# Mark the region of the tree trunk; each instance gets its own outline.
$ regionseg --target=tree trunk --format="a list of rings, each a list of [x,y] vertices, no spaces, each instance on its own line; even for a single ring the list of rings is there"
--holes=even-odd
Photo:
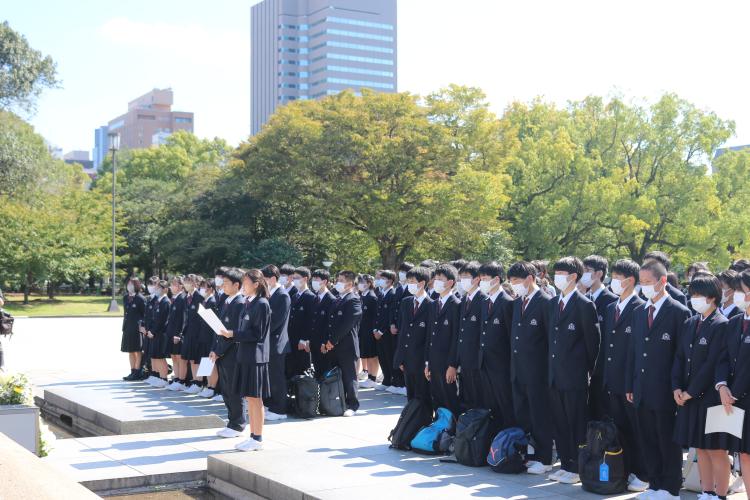
[[[30,289],[32,283],[33,277],[31,272],[29,271],[26,275],[26,279],[23,285],[24,299],[23,303],[28,305],[29,301]]]
[[[47,284],[47,291],[48,299],[54,299],[54,295],[55,287],[54,282],[50,279]]]
[[[395,247],[390,245],[385,246],[381,246],[380,250],[380,254],[383,267],[385,269],[396,271],[398,266],[398,253]]]

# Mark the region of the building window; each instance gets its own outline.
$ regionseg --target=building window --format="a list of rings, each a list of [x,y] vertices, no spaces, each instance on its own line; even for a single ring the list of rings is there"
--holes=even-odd
[[[394,72],[385,71],[373,70],[361,68],[331,65],[327,65],[312,72],[312,74],[317,74],[324,71],[339,72],[368,75],[386,77],[394,77]]]
[[[309,37],[305,36],[290,36],[284,35],[278,37],[278,40],[283,41],[307,42]]]
[[[193,119],[189,117],[175,117],[174,121],[176,122],[174,123],[184,123],[188,124],[193,122]]]
[[[367,87],[385,89],[393,89],[394,85],[391,83],[376,82],[361,80],[355,80],[340,78],[329,77],[315,82],[311,86],[316,86],[325,83],[344,85],[350,85],[358,87]]]
[[[137,117],[137,119],[142,120],[154,120],[156,119],[155,115],[148,115],[138,114]]]
[[[365,51],[373,52],[388,53],[392,54],[395,51],[391,48],[368,45],[356,44],[334,41],[326,41],[328,42],[311,47],[310,50],[316,50],[325,46],[341,48],[346,48]]]
[[[316,62],[327,58],[331,59],[348,61],[361,62],[373,64],[386,65],[393,66],[394,64],[393,59],[384,59],[365,57],[355,56],[333,53],[328,53],[328,54],[312,59],[312,62]]]
[[[310,36],[310,40],[325,35],[330,35],[343,36],[355,38],[359,38],[382,41],[388,42],[392,42],[394,41],[393,37],[389,36],[344,30],[334,29],[327,29]]]
[[[308,25],[306,24],[295,25],[293,24],[279,24],[278,27],[279,29],[283,29],[298,30],[303,31],[308,29]]]
[[[370,22],[366,21],[337,17],[330,16],[332,17],[327,17],[310,25],[310,27],[314,27],[325,22],[358,26],[380,29],[391,31],[394,31],[394,26],[390,24]]]
[[[307,48],[296,48],[282,47],[278,49],[278,52],[283,53],[294,53],[305,54],[309,53]]]
[[[308,65],[308,61],[306,60],[278,60],[279,64],[306,66]]]

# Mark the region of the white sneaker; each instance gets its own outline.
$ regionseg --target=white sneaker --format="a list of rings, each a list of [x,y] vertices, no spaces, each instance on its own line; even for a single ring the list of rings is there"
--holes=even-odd
[[[343,414],[344,417],[352,417],[356,415],[357,413],[357,411],[351,409],[347,409]]]
[[[175,381],[173,381],[167,385],[166,388],[171,391],[175,391],[176,389],[177,382]]]
[[[265,420],[270,421],[277,421],[287,419],[287,415],[283,414],[277,414],[268,410],[270,411],[266,411],[265,416]]]
[[[144,382],[152,386],[155,386],[157,380],[161,380],[156,377],[152,375],[148,377]]]
[[[160,378],[156,380],[153,386],[156,388],[167,388],[168,384],[167,380],[161,379]]]
[[[251,438],[247,440],[239,443],[234,447],[239,451],[259,451],[263,449],[263,443]]]
[[[665,490],[657,490],[657,491],[652,498],[662,500],[660,499],[671,500],[680,500],[680,499],[679,495],[673,495],[667,491]]]
[[[186,390],[187,388],[182,382],[178,382],[176,385],[175,391],[179,391],[182,392]]]
[[[368,380],[368,373],[365,371],[358,373],[358,377],[357,375],[358,381]]]
[[[647,500],[655,499],[659,498],[659,494],[656,490],[648,489],[647,489],[636,498]]]
[[[389,386],[385,388],[385,390],[386,392],[395,394],[398,389],[394,386]]]
[[[580,479],[578,474],[566,471],[559,479],[560,484],[561,483],[568,484],[575,484],[580,482]]]
[[[560,469],[557,471],[552,473],[547,476],[547,479],[553,481],[559,481],[561,477],[565,472],[564,470]]]
[[[550,472],[553,468],[551,466],[542,464],[541,462],[535,461],[530,461],[527,465],[527,472],[531,474],[540,475]]]
[[[202,388],[198,385],[197,384],[193,384],[185,390],[185,393],[192,394],[198,394],[202,392]]]
[[[394,394],[398,394],[403,396],[407,396],[407,391],[406,387],[399,387],[401,388],[397,388],[397,389],[394,393]]]
[[[628,478],[628,491],[635,492],[642,492],[647,490],[649,484],[645,482],[640,480],[636,475],[631,473]]]
[[[382,384],[377,384],[375,387],[376,390],[380,391],[384,391],[388,392],[389,386],[386,386]]]
[[[197,394],[201,397],[210,399],[214,397],[214,391],[206,386],[200,393]]]
[[[238,437],[242,435],[242,433],[233,429],[226,427],[216,432],[216,435],[223,438],[233,438]]]
[[[211,398],[211,400],[219,402],[223,402],[223,396],[220,394],[218,394]]]
[[[369,378],[359,382],[359,387],[362,388],[368,389],[372,388],[376,388],[377,384]]]

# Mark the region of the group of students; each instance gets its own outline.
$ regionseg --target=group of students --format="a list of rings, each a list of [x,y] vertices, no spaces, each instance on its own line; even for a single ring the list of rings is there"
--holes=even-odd
[[[247,398],[252,437],[237,448],[261,449],[263,420],[285,419],[288,379],[312,371],[320,378],[332,367],[341,368],[348,416],[357,414],[357,387],[370,387],[430,401],[434,408],[445,407],[456,415],[473,408],[490,409],[497,430],[518,425],[532,436],[535,451],[527,465],[529,474],[550,474],[548,479],[569,484],[578,483],[578,447],[584,443],[587,421],[612,418],[622,434],[631,491],[643,491],[643,498],[676,498],[680,490],[683,448],[696,447],[704,498],[725,498],[729,485],[729,453],[739,453],[741,464],[750,468],[750,431],[745,424],[742,439],[723,433],[705,434],[706,410],[712,406],[745,408],[750,386],[750,286],[750,262],[741,259],[716,277],[700,262],[687,268],[687,296],[679,289],[666,254],[651,251],[641,264],[623,258],[612,266],[601,256],[561,258],[548,269],[546,261],[516,262],[506,270],[499,262],[403,263],[397,271],[381,270],[373,276],[341,271],[331,288],[329,271],[286,266],[247,271],[221,267],[209,281],[192,275],[149,283],[150,299],[141,298],[137,279],[128,282],[122,351],[131,352],[131,379],[140,379],[144,358],[151,358],[152,385],[165,387],[168,367],[164,359],[171,356],[175,372],[169,388],[222,398],[229,410],[229,424],[218,435],[238,437],[246,425],[241,398]],[[216,336],[193,311],[199,303],[216,310],[227,330]],[[202,356],[214,358],[219,372],[204,380],[187,376]],[[562,467],[552,473],[553,442]]]

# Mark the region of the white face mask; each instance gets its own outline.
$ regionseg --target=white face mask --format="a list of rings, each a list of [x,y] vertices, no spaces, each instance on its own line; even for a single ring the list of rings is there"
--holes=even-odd
[[[359,283],[357,286],[357,287],[360,292],[365,292],[367,289],[367,284],[365,283]]]
[[[312,284],[312,289],[316,292],[318,292],[320,290],[321,286],[321,281],[319,280],[314,280],[310,283]]]
[[[727,290],[722,292],[722,304],[725,304],[732,299],[733,299],[733,292],[731,289],[727,289]]]
[[[472,287],[472,282],[473,282],[472,278],[462,278],[460,281],[460,285],[463,290],[468,293],[469,291]]]
[[[215,276],[215,285],[218,287],[222,287],[224,282],[223,278],[219,276]]]
[[[375,280],[375,286],[382,289],[385,285],[385,280],[381,278],[379,278]]]
[[[135,290],[134,291],[134,286],[132,284],[128,284],[126,287],[127,291],[129,294],[133,294]]]
[[[649,299],[653,298],[657,293],[654,285],[642,285],[641,287],[641,291],[646,298]]]
[[[561,291],[563,291],[568,287],[569,283],[568,275],[560,275],[556,274],[554,277],[554,283],[555,287],[559,289]]]
[[[415,283],[409,283],[407,286],[409,293],[413,294],[411,295],[416,295],[419,289],[419,285]]]
[[[279,278],[278,283],[282,286],[286,286],[288,283],[288,277],[284,275]]]
[[[694,310],[700,314],[705,313],[710,307],[710,305],[705,297],[691,297],[691,304]]]
[[[298,278],[294,279],[293,280],[293,286],[298,289],[302,287],[302,279]]]
[[[435,280],[433,283],[434,290],[438,293],[440,294],[444,292],[446,288],[446,282],[442,280]]]
[[[733,302],[740,310],[746,310],[750,304],[746,299],[746,294],[741,291],[734,291]]]
[[[343,282],[338,282],[335,284],[335,288],[340,294],[344,292],[346,288],[346,284]]]
[[[149,294],[154,295],[157,291],[155,286],[149,285],[148,284],[147,289],[149,293]]]
[[[205,288],[201,288],[200,287],[199,292],[200,295],[205,297],[207,292],[207,289]]]
[[[585,272],[582,276],[580,281],[583,286],[587,288],[591,287],[593,283],[593,276],[591,272]]]
[[[520,297],[524,297],[528,294],[528,290],[524,284],[522,283],[517,283],[512,285],[512,288],[515,294]]]
[[[400,282],[404,283],[406,281],[407,277],[407,273],[405,272],[399,272],[398,274]]]
[[[489,293],[490,289],[492,288],[492,284],[491,280],[481,280],[479,284],[480,291],[485,294]]]
[[[622,280],[614,278],[613,278],[611,282],[611,286],[612,290],[615,294],[619,296],[624,292],[625,288],[622,283]]]

